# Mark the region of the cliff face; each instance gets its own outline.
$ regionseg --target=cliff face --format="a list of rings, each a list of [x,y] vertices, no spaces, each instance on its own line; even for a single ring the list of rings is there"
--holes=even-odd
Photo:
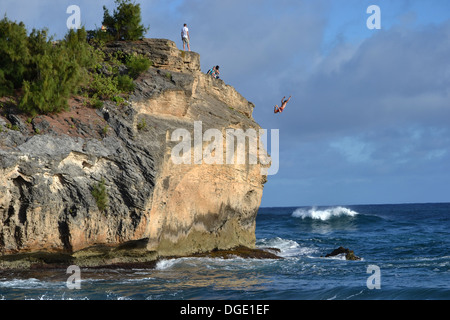
[[[0,121],[3,129],[0,133],[0,252],[4,255],[41,252],[57,252],[81,265],[128,261],[147,261],[159,256],[176,256],[240,246],[253,247],[255,242],[255,219],[260,203],[266,176],[261,174],[264,161],[250,162],[248,157],[256,156],[250,147],[245,148],[246,161],[242,164],[225,164],[225,145],[222,151],[218,147],[225,144],[228,129],[259,130],[258,126],[251,117],[254,106],[246,100],[232,87],[201,72],[199,54],[179,51],[172,41],[157,39],[147,39],[132,43],[113,43],[108,49],[146,54],[155,64],[136,81],[136,90],[124,105],[118,106],[112,102],[105,102],[101,111],[84,107],[74,99],[71,111],[55,116],[39,116],[28,122],[24,115],[16,115],[4,109]],[[92,190],[103,182],[107,190],[102,195],[107,202],[107,210],[100,210]],[[223,164],[207,164],[206,157],[217,154],[223,152]],[[179,163],[176,152],[184,141],[185,160]],[[202,137],[210,129],[220,133],[223,139]],[[181,140],[176,132],[189,133],[192,140]],[[87,259],[94,256],[102,257],[101,262]],[[217,141],[215,152],[207,148]],[[5,129],[8,123],[12,125],[16,130]],[[260,148],[258,155],[264,155],[265,151]],[[0,265],[8,266],[3,258]]]

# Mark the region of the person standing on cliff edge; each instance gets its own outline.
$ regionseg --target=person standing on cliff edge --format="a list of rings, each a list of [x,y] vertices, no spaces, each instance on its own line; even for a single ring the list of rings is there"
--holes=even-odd
[[[187,44],[187,46],[188,50],[191,51],[190,46],[190,38],[189,31],[187,25],[188,24],[184,24],[184,25],[181,31],[181,36],[183,44],[183,48],[184,52]]]

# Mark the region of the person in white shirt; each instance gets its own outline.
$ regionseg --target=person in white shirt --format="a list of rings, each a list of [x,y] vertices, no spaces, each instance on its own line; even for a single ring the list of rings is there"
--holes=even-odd
[[[183,50],[185,50],[187,44],[187,46],[188,50],[191,51],[190,46],[190,40],[189,31],[187,25],[188,24],[184,24],[184,27],[182,29],[181,34],[183,45]]]

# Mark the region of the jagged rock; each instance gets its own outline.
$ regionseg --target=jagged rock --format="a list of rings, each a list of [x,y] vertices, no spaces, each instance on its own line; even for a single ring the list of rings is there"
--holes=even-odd
[[[207,252],[199,253],[191,255],[193,257],[202,257],[215,258],[230,259],[238,257],[242,258],[261,259],[272,259],[279,260],[283,258],[275,254],[275,252],[280,252],[276,248],[258,249],[245,247],[243,246],[238,246],[238,247],[225,250],[214,249],[214,250]]]
[[[177,164],[172,161],[171,150],[180,142],[171,140],[171,134],[178,129],[185,129],[194,137],[194,122],[201,123],[201,133],[214,128],[226,136],[226,129],[261,129],[252,117],[254,105],[241,96],[235,89],[200,72],[199,54],[182,52],[169,40],[147,39],[132,43],[122,42],[112,45],[114,50],[131,51],[147,55],[156,63],[136,81],[136,90],[124,105],[119,106],[106,100],[101,111],[82,107],[75,101],[69,111],[53,116],[39,116],[26,131],[3,130],[0,134],[0,253],[0,269],[18,265],[21,256],[28,264],[45,263],[36,252],[53,253],[63,260],[92,266],[119,263],[142,263],[166,256],[181,256],[218,249],[224,250],[241,246],[251,248],[255,247],[255,219],[261,201],[263,186],[267,179],[261,169],[268,166],[260,162],[253,164]],[[107,210],[100,210],[92,191],[103,180],[106,189]],[[128,255],[126,250],[113,250],[122,244],[145,239],[145,248],[135,248]],[[40,134],[33,133],[33,127],[39,129]],[[203,141],[204,148],[212,141]]]
[[[11,123],[11,125],[17,127],[18,130],[22,132],[23,132],[27,131],[27,127],[23,121],[16,115],[12,114],[8,114],[7,117],[8,119]]]
[[[353,250],[350,250],[341,246],[325,256],[326,257],[331,257],[343,254],[345,254],[346,260],[361,260],[361,258],[355,255]]]

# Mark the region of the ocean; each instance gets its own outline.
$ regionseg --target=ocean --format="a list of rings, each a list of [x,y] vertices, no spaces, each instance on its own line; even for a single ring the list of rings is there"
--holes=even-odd
[[[434,204],[365,205],[317,207],[260,208],[257,218],[256,229],[257,246],[261,248],[271,247],[280,249],[281,260],[189,258],[183,258],[159,261],[155,269],[110,269],[80,270],[79,289],[70,288],[67,280],[71,274],[67,274],[65,270],[0,271],[0,300],[181,300],[185,301],[204,300],[264,301],[277,300],[450,300],[450,203]],[[353,261],[346,260],[343,254],[331,257],[324,256],[340,246],[352,250],[361,260]]]

